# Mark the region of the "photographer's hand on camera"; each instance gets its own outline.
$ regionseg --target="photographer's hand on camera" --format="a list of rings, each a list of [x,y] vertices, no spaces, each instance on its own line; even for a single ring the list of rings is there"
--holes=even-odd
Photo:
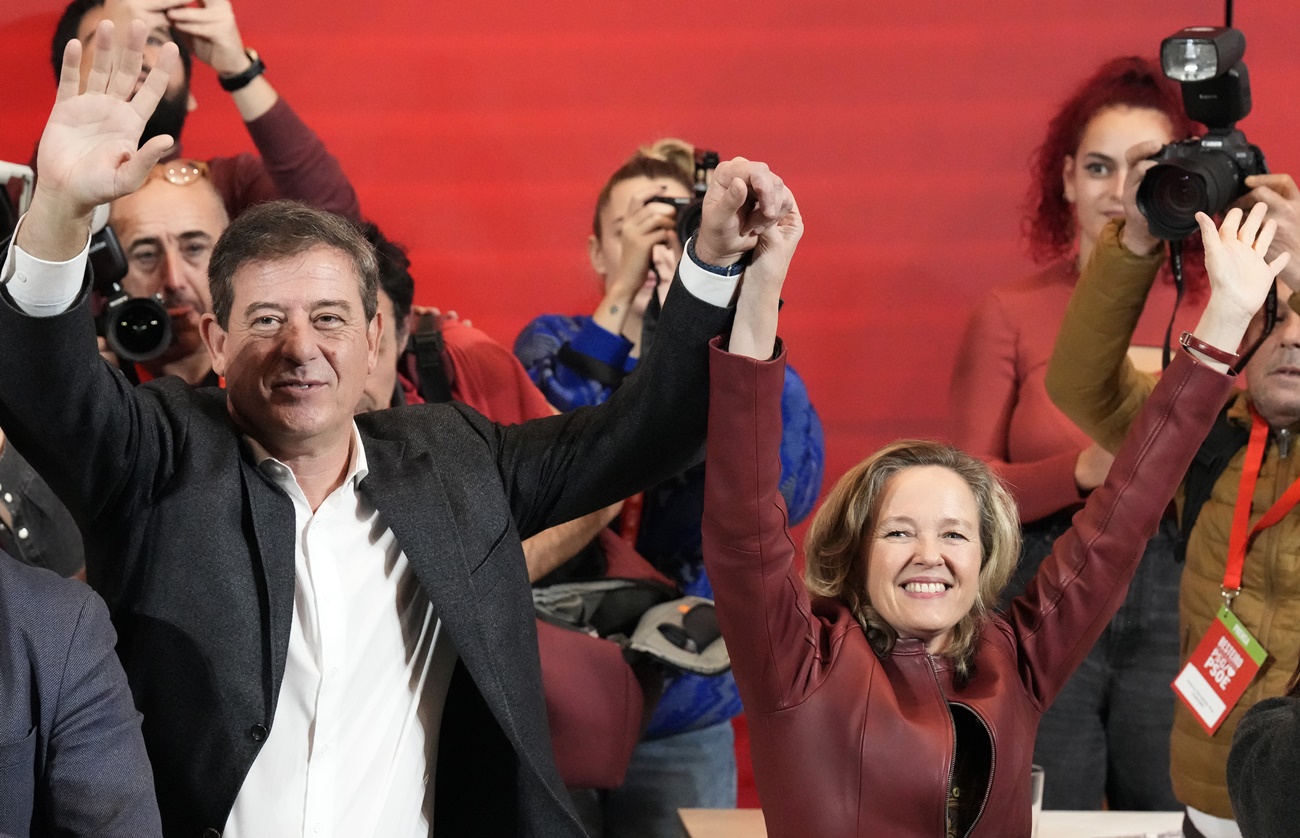
[[[195,57],[210,67],[220,76],[232,77],[246,71],[252,63],[248,56],[229,0],[205,0],[201,6],[191,6],[190,0],[142,0],[151,9],[164,13],[173,27],[188,38]]]
[[[1245,212],[1255,204],[1261,202],[1267,205],[1269,218],[1276,222],[1277,228],[1268,252],[1270,260],[1284,251],[1300,255],[1300,190],[1290,174],[1277,174],[1251,175],[1245,179],[1245,184],[1251,190],[1234,204]],[[1293,258],[1278,276],[1293,291],[1300,290],[1300,259]]]
[[[606,283],[606,293],[593,318],[598,325],[615,334],[620,333],[630,314],[643,316],[650,294],[639,294],[647,283],[652,266],[666,285],[672,279],[682,249],[675,232],[675,212],[672,206],[650,200],[663,191],[662,187],[653,187],[633,193],[617,234],[620,248],[618,261]]]
[[[103,6],[104,16],[113,22],[120,32],[124,32],[133,20],[142,20],[150,32],[156,29],[166,30],[170,25],[164,12],[166,5],[160,5],[159,0],[105,0]]]
[[[141,21],[132,22],[126,46],[119,56],[113,48],[113,24],[107,20],[100,23],[92,37],[93,63],[84,92],[79,94],[82,42],[72,39],[65,49],[56,101],[41,140],[37,157],[40,174],[27,218],[20,229],[15,243],[32,256],[49,261],[64,261],[77,255],[85,247],[94,208],[134,191],[143,183],[153,165],[173,146],[172,137],[158,136],[136,149],[145,124],[162,96],[170,74],[179,68],[176,45],[166,44],[143,85],[133,93],[141,68],[147,27]]]
[[[1137,192],[1146,173],[1158,163],[1150,158],[1162,149],[1161,143],[1153,141],[1146,141],[1135,145],[1128,150],[1125,156],[1129,168],[1123,190],[1123,201],[1125,213],[1125,225],[1120,235],[1120,243],[1131,253],[1141,256],[1149,255],[1161,246],[1163,242],[1151,233],[1147,219],[1137,206]]]
[[[695,242],[695,255],[703,263],[719,267],[730,267],[755,248],[761,235],[794,210],[794,200],[781,179],[764,164],[738,157],[718,165],[712,176],[704,198],[701,223]]]
[[[253,66],[254,60],[243,41],[231,3],[227,0],[205,0],[197,5],[188,0],[115,0],[120,3],[128,4],[150,20],[162,16],[165,26],[172,27],[183,36],[196,58],[213,69],[219,77],[229,79],[243,74]],[[278,100],[278,95],[263,75],[259,75],[230,94],[244,121],[251,121],[266,113]]]

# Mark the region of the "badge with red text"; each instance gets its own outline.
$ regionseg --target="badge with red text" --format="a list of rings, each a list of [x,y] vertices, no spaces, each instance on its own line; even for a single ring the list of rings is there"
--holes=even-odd
[[[1209,629],[1172,685],[1175,692],[1192,712],[1208,734],[1213,735],[1235,705],[1267,657],[1266,651],[1227,606],[1223,606]]]

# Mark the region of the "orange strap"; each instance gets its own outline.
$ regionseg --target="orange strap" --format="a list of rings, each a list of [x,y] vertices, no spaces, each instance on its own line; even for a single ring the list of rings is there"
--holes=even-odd
[[[639,493],[626,499],[623,504],[620,515],[620,534],[623,541],[634,549],[638,539],[644,503],[644,493]]]

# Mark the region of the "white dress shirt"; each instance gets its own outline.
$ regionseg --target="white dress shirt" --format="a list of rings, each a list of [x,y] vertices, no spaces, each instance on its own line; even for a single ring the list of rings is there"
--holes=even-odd
[[[346,480],[314,512],[289,467],[268,455],[255,441],[248,440],[260,468],[287,492],[295,507],[295,597],[285,673],[269,734],[241,787],[223,832],[224,837],[301,836],[308,838],[426,838],[430,833],[439,724],[456,654],[394,535],[358,490],[368,470],[365,452],[354,424],[350,465]]]

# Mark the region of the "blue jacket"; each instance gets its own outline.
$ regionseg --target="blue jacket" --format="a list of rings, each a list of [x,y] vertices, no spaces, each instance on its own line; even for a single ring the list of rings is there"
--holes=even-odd
[[[59,577],[52,572],[23,565],[0,552],[0,835],[17,837],[54,835],[144,838],[162,835],[151,770],[141,734],[140,718],[114,650],[116,639],[104,602],[84,584]]]
[[[514,352],[553,407],[563,411],[603,403],[617,387],[607,380],[634,370],[638,360],[628,356],[633,344],[621,335],[612,334],[586,316],[542,315],[528,324],[515,341]],[[646,492],[637,550],[660,570],[677,582],[687,594],[712,598],[713,591],[703,566],[700,525],[703,511],[703,468],[696,467]],[[782,395],[781,488],[792,526],[810,514],[820,491],[824,466],[824,442],[821,424],[801,377],[787,365]],[[729,673],[717,677],[683,674],[667,684],[646,732],[648,739],[693,730],[730,719],[742,710],[734,681]],[[572,365],[564,361],[576,355],[589,364]],[[610,376],[592,374],[599,369],[612,371]]]

